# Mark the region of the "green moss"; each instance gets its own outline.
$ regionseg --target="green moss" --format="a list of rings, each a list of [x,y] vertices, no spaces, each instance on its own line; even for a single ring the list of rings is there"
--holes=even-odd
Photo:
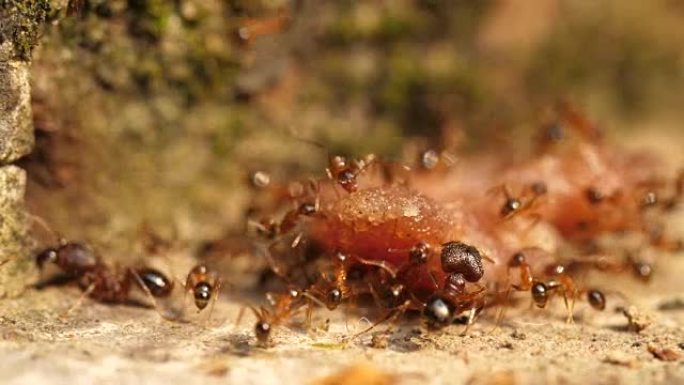
[[[24,60],[30,60],[31,52],[36,45],[39,39],[41,27],[48,19],[53,12],[49,0],[0,0],[0,44],[8,40],[12,42],[14,50],[15,57]]]

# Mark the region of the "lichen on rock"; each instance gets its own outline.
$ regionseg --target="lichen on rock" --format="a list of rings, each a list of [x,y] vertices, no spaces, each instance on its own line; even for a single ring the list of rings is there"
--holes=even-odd
[[[4,61],[10,59],[17,59],[26,61],[30,59],[31,52],[39,40],[41,27],[50,16],[52,8],[49,0],[0,0],[0,48],[0,61]]]

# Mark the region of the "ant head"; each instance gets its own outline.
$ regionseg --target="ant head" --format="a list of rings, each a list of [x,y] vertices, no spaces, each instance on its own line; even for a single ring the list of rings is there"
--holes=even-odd
[[[480,252],[475,247],[459,242],[453,242],[444,243],[441,253],[441,263],[443,271],[447,273],[461,273],[465,279],[470,282],[477,282],[483,277],[484,273]]]
[[[420,163],[423,168],[427,170],[431,170],[436,167],[440,160],[440,156],[436,151],[432,149],[428,149],[421,154],[420,159]]]
[[[55,263],[57,259],[58,254],[56,249],[52,248],[47,248],[36,255],[35,260],[37,267],[41,271],[46,263]]]
[[[398,306],[403,302],[405,291],[405,286],[401,284],[398,283],[382,287],[379,292],[378,298],[380,301],[382,306],[388,308],[394,308]]]
[[[560,275],[565,273],[566,272],[566,268],[564,265],[560,264],[554,264],[547,266],[545,270],[548,275]]]
[[[632,265],[633,271],[636,277],[641,280],[645,281],[649,281],[652,277],[653,271],[652,265],[648,263],[640,261],[635,261]]]
[[[265,320],[259,319],[256,323],[254,328],[256,337],[260,345],[265,346],[269,343],[272,327],[269,322]]]
[[[336,251],[338,252],[335,252],[334,257],[337,262],[344,263],[348,258],[347,254],[344,253],[340,251]]]
[[[604,193],[592,187],[590,187],[585,190],[585,195],[588,202],[593,205],[597,205],[601,203],[602,203],[605,198],[605,197]]]
[[[299,290],[292,288],[288,290],[288,292],[289,296],[293,299],[299,298],[301,293]]]
[[[606,305],[606,300],[604,295],[601,291],[593,289],[587,292],[587,299],[590,305],[596,310],[601,311],[605,309]]]
[[[315,204],[309,202],[305,202],[300,205],[298,209],[299,214],[307,216],[311,216],[317,212],[317,208]]]
[[[522,207],[522,203],[519,199],[511,197],[507,198],[504,204],[501,209],[501,212],[500,212],[502,216],[507,216],[521,209]]]
[[[156,269],[148,268],[144,268],[136,271],[136,273],[140,279],[141,284],[145,286],[152,296],[157,297],[165,297],[169,295],[173,288],[173,282],[168,279],[165,275]]]
[[[200,311],[204,309],[210,301],[213,289],[209,283],[205,282],[199,282],[193,289],[193,293],[196,306]]]
[[[351,193],[357,191],[356,177],[356,173],[352,169],[348,168],[343,170],[338,174],[337,178],[338,182],[347,192]]]
[[[642,196],[640,200],[640,206],[643,208],[647,208],[654,207],[658,202],[658,196],[656,192],[654,191],[646,191]]]
[[[252,172],[250,179],[250,181],[253,187],[261,189],[268,187],[270,183],[271,179],[270,180],[270,175],[265,172],[261,171],[257,171],[253,173]]]
[[[548,300],[549,290],[546,284],[542,282],[535,282],[531,288],[532,297],[537,307],[541,308],[545,307]]]
[[[409,254],[409,258],[411,263],[416,264],[424,264],[428,262],[430,247],[427,243],[420,242],[410,249]]]
[[[340,289],[336,287],[334,287],[327,292],[326,297],[326,307],[330,310],[334,310],[337,306],[341,304],[343,295]]]
[[[452,301],[445,297],[437,295],[429,299],[426,304],[422,314],[427,324],[428,328],[433,329],[440,329],[450,324],[454,317],[456,308]]]
[[[508,264],[508,267],[514,268],[515,267],[519,267],[526,263],[526,259],[525,254],[521,251],[516,253],[511,257],[511,258]]]
[[[206,274],[208,273],[208,269],[205,265],[201,264],[194,267],[193,267],[189,274]]]
[[[544,141],[554,143],[558,143],[564,140],[566,135],[566,131],[563,125],[559,121],[555,121],[551,123],[546,125],[542,129],[541,137]]]
[[[347,162],[346,158],[342,156],[337,155],[330,158],[329,163],[330,168],[334,171],[340,171],[345,168],[347,167]]]

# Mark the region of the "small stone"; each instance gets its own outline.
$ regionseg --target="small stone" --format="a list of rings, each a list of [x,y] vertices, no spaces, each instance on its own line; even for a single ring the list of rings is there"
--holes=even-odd
[[[640,332],[653,323],[653,317],[649,314],[643,312],[634,306],[630,306],[629,308],[623,309],[623,313],[628,321],[627,330],[638,333]]]
[[[652,344],[648,346],[648,351],[657,359],[663,361],[671,362],[679,360],[680,354],[672,349],[668,348],[662,348]]]
[[[625,353],[620,351],[612,351],[607,353],[603,360],[603,362],[614,365],[624,366],[627,367],[634,368],[639,366],[639,362],[636,358]]]
[[[386,349],[389,345],[389,341],[390,339],[388,334],[386,333],[377,333],[372,336],[370,345],[372,348],[379,349]]]

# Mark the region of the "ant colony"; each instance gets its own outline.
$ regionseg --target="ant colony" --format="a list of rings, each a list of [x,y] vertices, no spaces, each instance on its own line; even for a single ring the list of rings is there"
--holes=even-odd
[[[426,329],[439,330],[460,321],[469,326],[486,310],[493,308],[497,324],[504,318],[504,310],[526,297],[537,307],[544,308],[552,301],[560,300],[572,322],[575,305],[605,310],[612,294],[600,287],[585,285],[583,277],[589,273],[600,275],[628,273],[647,281],[658,261],[644,257],[681,250],[683,243],[670,237],[663,222],[684,198],[684,175],[663,175],[663,165],[650,154],[630,152],[606,144],[598,130],[567,104],[559,109],[557,122],[542,129],[529,156],[519,157],[500,149],[498,153],[459,156],[445,151],[426,150],[413,165],[399,165],[371,155],[356,159],[331,155],[323,177],[281,182],[262,172],[252,174],[253,200],[247,219],[253,253],[264,258],[271,280],[264,305],[250,307],[257,320],[253,330],[259,346],[271,345],[276,328],[301,323],[309,326],[316,308],[355,310],[373,320],[370,326],[348,338],[362,335],[381,323],[401,322],[406,314],[418,315]],[[134,288],[143,292],[153,302],[170,294],[174,282],[152,267],[112,269],[81,243],[62,242],[37,254],[36,261],[39,267],[52,262],[83,290],[83,296],[102,302],[125,302]],[[221,290],[222,277],[202,264],[191,270],[182,286],[192,297],[198,310],[212,307]],[[628,250],[605,240],[629,236],[639,239],[638,249]],[[659,253],[639,253],[648,248]]]

